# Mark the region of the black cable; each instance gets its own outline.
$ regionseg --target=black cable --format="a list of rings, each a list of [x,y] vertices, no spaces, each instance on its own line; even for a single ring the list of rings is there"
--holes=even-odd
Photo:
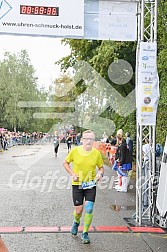
[[[140,237],[144,243],[150,248],[151,252],[155,252],[154,251],[151,247],[144,239],[142,236],[142,233]]]

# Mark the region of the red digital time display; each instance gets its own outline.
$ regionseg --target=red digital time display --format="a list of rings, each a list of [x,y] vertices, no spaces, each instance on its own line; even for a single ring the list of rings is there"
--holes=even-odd
[[[59,16],[59,7],[55,7],[49,6],[51,7],[45,6],[34,6],[20,5],[20,14],[33,15],[39,15],[54,16]]]

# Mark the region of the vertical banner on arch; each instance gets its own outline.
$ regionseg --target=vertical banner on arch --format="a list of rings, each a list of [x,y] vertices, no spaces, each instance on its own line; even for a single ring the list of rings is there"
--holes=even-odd
[[[142,125],[156,125],[156,116],[158,104],[159,96],[159,80],[157,70],[157,44],[154,42],[141,42],[140,45],[139,58],[138,77],[138,81],[136,97],[137,107],[137,119],[139,124]]]

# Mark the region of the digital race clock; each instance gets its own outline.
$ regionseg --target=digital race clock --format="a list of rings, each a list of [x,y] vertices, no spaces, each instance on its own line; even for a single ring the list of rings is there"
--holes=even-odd
[[[49,6],[51,7],[45,6],[34,6],[20,5],[20,14],[33,15],[39,15],[54,16],[59,16],[59,7],[55,7]]]

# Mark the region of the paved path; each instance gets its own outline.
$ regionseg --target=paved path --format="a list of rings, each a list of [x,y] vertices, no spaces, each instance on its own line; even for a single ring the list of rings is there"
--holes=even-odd
[[[61,144],[58,158],[54,158],[53,147],[51,143],[46,145],[20,146],[12,148],[4,153],[0,154],[0,190],[1,206],[0,211],[1,227],[7,227],[6,234],[4,229],[0,229],[3,238],[8,247],[10,252],[52,252],[65,251],[69,252],[76,251],[95,251],[130,252],[139,251],[143,252],[147,251],[162,252],[167,252],[167,237],[166,233],[156,233],[151,230],[144,231],[144,234],[140,231],[136,231],[128,225],[124,218],[131,218],[135,211],[135,189],[133,180],[130,181],[130,187],[127,193],[116,192],[112,187],[115,174],[110,167],[105,166],[105,176],[102,184],[98,186],[97,197],[95,205],[91,232],[90,233],[91,243],[87,245],[81,244],[80,232],[75,240],[68,231],[73,220],[72,214],[73,210],[71,195],[71,186],[70,179],[63,167],[62,163],[67,153],[67,149],[65,144]],[[81,227],[83,224],[83,217],[81,221]],[[14,226],[17,230],[11,230]],[[46,228],[41,230],[42,226]]]

